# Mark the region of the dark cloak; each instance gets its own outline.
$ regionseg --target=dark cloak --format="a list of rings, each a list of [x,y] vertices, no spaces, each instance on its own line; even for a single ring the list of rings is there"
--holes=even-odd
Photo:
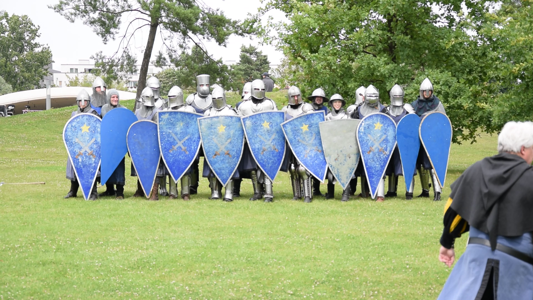
[[[440,102],[440,99],[433,95],[431,97],[427,99],[419,97],[411,104],[415,110],[415,111],[418,116],[422,116],[426,112],[435,110],[438,106]]]

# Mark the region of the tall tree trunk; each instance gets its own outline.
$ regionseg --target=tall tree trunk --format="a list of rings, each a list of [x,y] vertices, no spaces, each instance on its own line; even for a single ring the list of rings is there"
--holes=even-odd
[[[147,74],[152,52],[157,31],[159,24],[158,22],[151,24],[148,39],[147,44],[145,48],[143,59],[139,75],[137,91],[136,95],[136,99],[140,98],[142,91],[146,85]],[[134,113],[138,106],[138,105],[136,104],[133,109]]]

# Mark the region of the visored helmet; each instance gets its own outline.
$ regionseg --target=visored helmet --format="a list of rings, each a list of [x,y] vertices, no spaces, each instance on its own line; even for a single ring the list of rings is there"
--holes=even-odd
[[[327,98],[325,93],[323,89],[322,88],[318,88],[313,91],[311,96],[308,97],[308,99],[314,102],[314,99],[317,97],[321,97],[323,98],[323,102],[328,102],[328,98]]]
[[[288,104],[291,105],[295,105],[300,104],[302,103],[302,99],[300,90],[299,88],[295,86],[291,86],[288,90]]]
[[[81,89],[76,98],[77,104],[79,108],[80,105],[86,105],[84,104],[90,105],[90,99],[91,99],[88,93],[85,89]]]
[[[394,85],[390,91],[390,97],[391,105],[400,107],[403,106],[404,91],[403,90],[397,83],[396,85]]]
[[[180,106],[184,104],[184,96],[183,92],[181,88],[177,86],[174,86],[169,90],[168,95],[168,99],[170,109],[171,108]]]
[[[355,100],[356,98],[355,104],[358,105],[364,102],[364,100],[366,89],[364,86],[362,86],[358,88],[355,93]]]
[[[213,105],[215,108],[215,109],[219,110],[225,107],[226,105],[225,91],[224,90],[221,86],[217,86],[213,91],[212,93],[212,97]]]
[[[153,76],[147,80],[146,86],[150,87],[152,90],[154,94],[154,98],[156,99],[160,98],[160,80],[157,78]]]
[[[197,93],[202,97],[206,97],[209,95],[210,89],[209,87],[210,83],[209,84],[210,79],[210,75],[204,74],[197,76]]]
[[[336,101],[340,101],[342,102],[342,106],[340,107],[344,107],[346,103],[346,102],[340,94],[333,94],[329,100],[329,103],[330,107],[333,107],[333,102]]]
[[[264,82],[260,79],[257,79],[252,82],[251,87],[252,92],[251,93],[253,98],[254,98],[258,100],[263,100],[265,97],[265,86]]]
[[[241,98],[243,100],[248,100],[251,96],[251,82],[246,82],[243,88],[243,90]]]
[[[421,84],[420,87],[420,98],[423,99],[427,99],[433,96],[433,86],[431,82],[428,78],[425,78]],[[426,94],[430,95],[426,98],[427,97],[424,97],[424,92],[429,92]]]
[[[118,98],[120,102],[119,93],[116,89],[111,89],[107,91],[107,101],[110,105],[111,103],[111,97],[114,95],[116,95]],[[117,105],[119,104],[117,101]]]
[[[379,92],[376,87],[372,86],[374,85],[370,85],[366,88],[365,95],[365,102],[369,105],[373,107],[375,107],[378,105],[379,101]]]
[[[149,87],[145,87],[142,92],[141,94],[142,102],[143,100],[143,105],[148,107],[152,107],[155,105],[154,100],[154,95],[152,89]]]

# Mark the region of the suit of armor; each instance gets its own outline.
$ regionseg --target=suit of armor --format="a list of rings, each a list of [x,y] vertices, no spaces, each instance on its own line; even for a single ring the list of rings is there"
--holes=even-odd
[[[157,108],[161,110],[162,110],[168,107],[167,102],[164,98],[161,97],[160,92],[160,87],[161,87],[159,79],[153,76],[147,80],[146,85],[146,86],[151,88],[153,92],[154,96],[154,103]]]
[[[94,80],[92,87],[91,106],[98,114],[99,115],[101,115],[101,108],[107,103],[106,89],[106,85],[102,78],[98,77]]]
[[[362,86],[358,88],[355,93],[355,99],[356,99],[355,103],[347,107],[346,111],[348,115],[352,115],[356,108],[364,102],[364,96],[366,89],[364,86]]]
[[[316,88],[312,93],[312,95],[308,97],[314,110],[317,111],[323,111],[326,117],[329,112],[329,111],[326,105],[323,104],[328,103],[329,99],[326,96],[325,91],[321,88]],[[317,179],[313,177],[312,179],[313,185],[313,196],[326,196],[320,192],[320,181]],[[321,98],[322,99],[321,101],[317,100]]]

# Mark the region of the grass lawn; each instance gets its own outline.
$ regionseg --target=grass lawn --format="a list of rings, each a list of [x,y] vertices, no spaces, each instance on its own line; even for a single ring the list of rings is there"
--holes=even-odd
[[[74,107],[0,118],[0,182],[30,182],[45,181],[45,185],[4,185],[0,187],[0,299],[160,299],[250,299],[255,298],[280,299],[435,299],[451,270],[437,260],[444,202],[434,202],[427,198],[408,201],[402,199],[406,189],[400,179],[399,198],[387,198],[385,203],[376,203],[371,200],[355,198],[346,203],[340,202],[341,190],[337,185],[336,200],[315,199],[311,204],[293,200],[288,174],[281,172],[274,182],[275,203],[251,202],[252,186],[248,179],[242,183],[242,196],[231,203],[208,200],[209,192],[207,180],[202,180],[199,194],[193,196],[191,201],[161,199],[156,202],[131,197],[135,189],[135,178],[126,176],[125,200],[119,201],[109,197],[93,201],[84,201],[80,191],[75,199],[62,199],[70,187],[65,172],[67,156],[62,139],[62,130]],[[482,134],[477,144],[453,145],[443,197],[447,200],[450,185],[469,165],[482,158],[496,153],[496,137]],[[281,109],[286,90],[270,94]],[[457,244],[456,252],[458,257],[463,253],[466,241],[464,236]],[[232,93],[227,101],[234,105],[240,98]],[[122,101],[130,108],[134,101]]]

